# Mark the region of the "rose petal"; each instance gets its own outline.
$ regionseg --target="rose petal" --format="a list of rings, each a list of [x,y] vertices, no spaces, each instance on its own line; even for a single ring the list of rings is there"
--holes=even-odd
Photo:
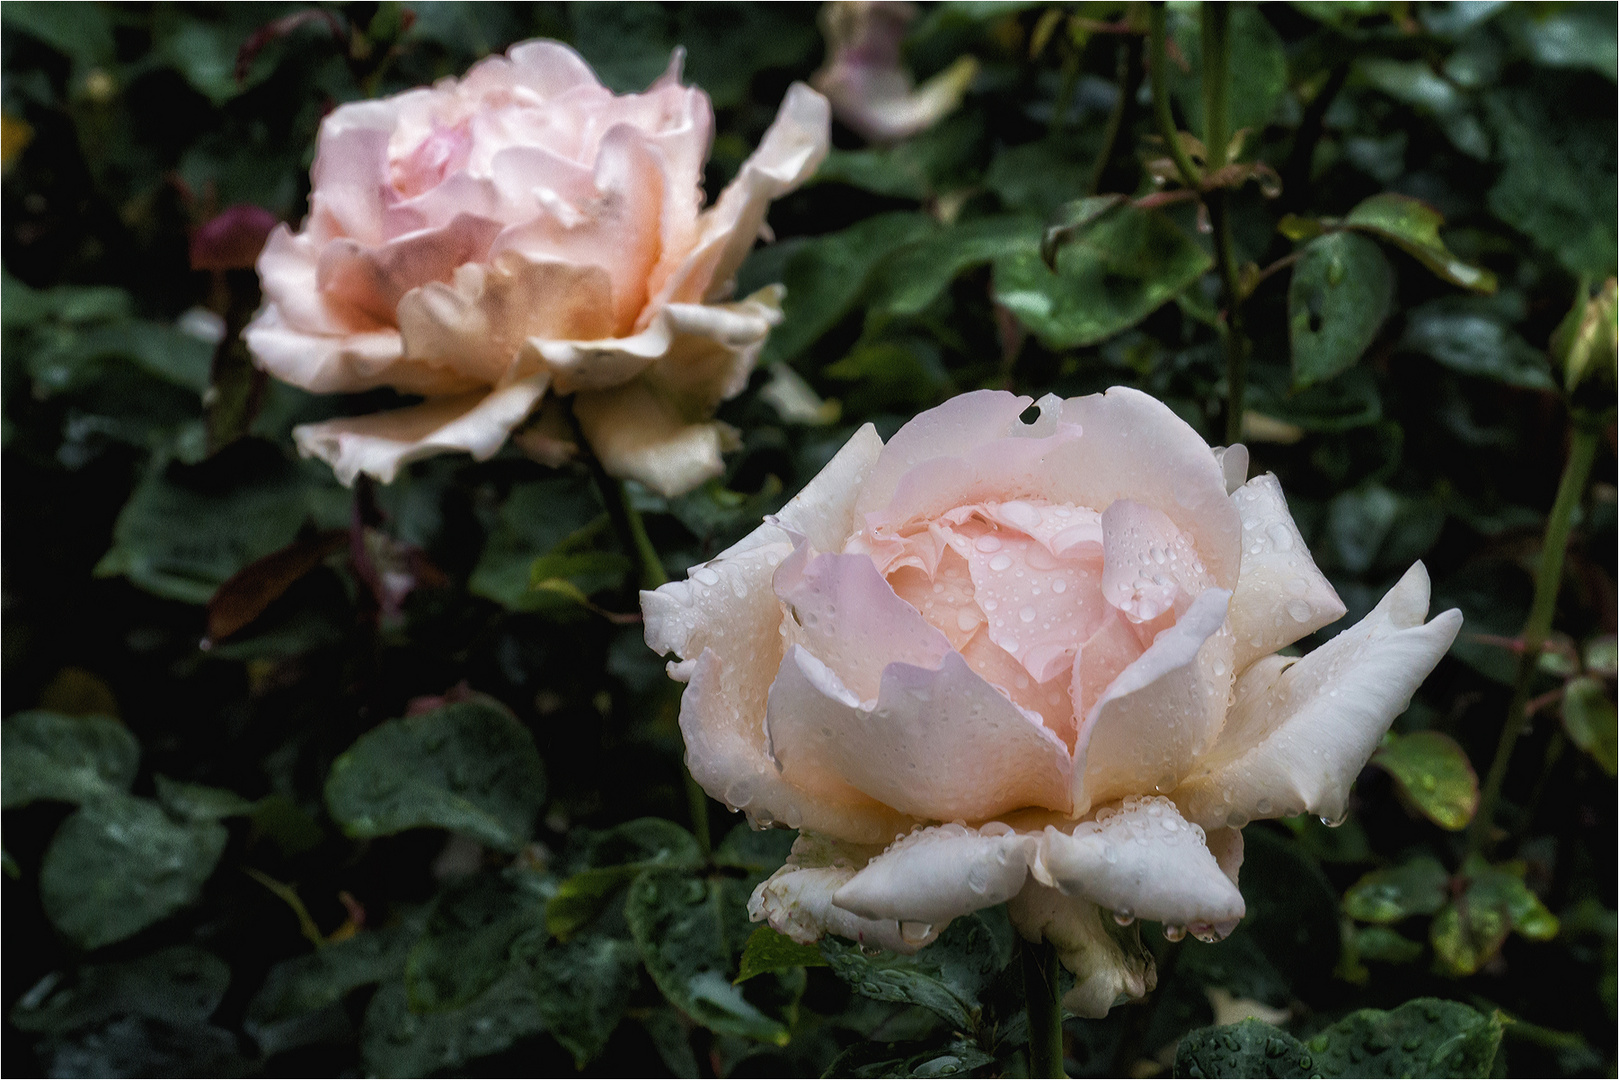
[[[1160,634],[1151,646],[1116,678],[1081,723],[1075,760],[1083,763],[1083,773],[1076,769],[1075,812],[1127,795],[1170,790],[1191,770],[1197,757],[1220,729],[1231,687],[1231,637],[1223,625],[1231,593],[1211,588],[1198,597],[1174,626]]]
[[[837,776],[901,813],[924,819],[981,821],[1029,805],[1068,810],[1071,763],[1066,746],[1036,719],[1031,719],[972,671],[958,653],[947,653],[937,670],[896,663],[885,669],[874,709],[867,710],[833,672],[800,646],[790,648],[771,689],[766,725],[773,756],[781,765]]]
[[[1119,999],[1140,999],[1156,987],[1156,973],[1151,954],[1142,947],[1136,930],[1121,931],[1108,925],[1112,920],[1095,904],[1031,881],[1008,904],[1008,914],[1019,933],[1026,941],[1037,942],[1044,938],[1054,946],[1063,965],[1077,977],[1074,987],[1063,996],[1062,1007],[1077,1016],[1102,1019]]]
[[[940,405],[920,413],[900,428],[885,446],[861,494],[857,507],[862,515],[883,511],[894,499],[901,480],[920,464],[939,458],[962,459],[978,447],[1006,437],[1033,399],[1001,391],[979,390],[955,396]],[[958,499],[941,509],[945,510],[979,500]]]
[[[383,326],[393,322],[400,299],[409,291],[429,283],[448,282],[457,266],[482,260],[501,227],[498,222],[462,213],[443,226],[411,233],[370,247],[347,238],[335,239],[322,250],[317,266],[316,287],[338,302],[350,305]]]
[[[956,824],[916,830],[873,859],[833,893],[833,903],[862,917],[941,926],[954,918],[1008,900],[1022,890],[1037,843],[1035,836],[1016,833],[1004,825],[992,824],[976,831]],[[913,927],[910,936],[919,936]]]
[[[1207,827],[1244,824],[1249,820],[1307,812],[1336,820],[1345,814],[1349,789],[1395,717],[1405,709],[1416,688],[1444,655],[1461,627],[1461,612],[1452,609],[1423,624],[1429,597],[1428,573],[1417,562],[1364,619],[1298,661],[1273,656],[1256,662],[1239,678],[1227,725],[1199,765],[1199,772],[1174,793],[1189,818]]]
[[[883,443],[874,426],[868,423],[862,426],[804,489],[773,517],[781,526],[805,537],[819,551],[837,551],[856,526],[855,502],[883,447]]]
[[[1070,749],[1075,745],[1078,727],[1064,671],[1043,683],[1036,682],[1025,667],[992,640],[989,634],[980,630],[960,651],[972,670],[1025,711],[1039,715],[1046,727]]]
[[[1120,499],[1111,504],[1101,516],[1104,557],[1101,588],[1107,602],[1135,623],[1151,622],[1171,611],[1183,613],[1192,600],[1213,584],[1192,545],[1163,512],[1132,500]]]
[[[749,902],[749,917],[754,921],[767,920],[774,929],[801,944],[811,944],[828,932],[865,945],[910,954],[934,940],[944,928],[942,923],[923,932],[915,926],[907,937],[895,919],[866,919],[832,903],[833,894],[859,871],[873,851],[853,845],[829,844],[824,838],[805,832],[795,842],[787,863],[757,887]]]
[[[1115,912],[1182,927],[1195,923],[1217,924],[1240,918],[1246,913],[1243,897],[1206,845],[1204,830],[1186,822],[1171,801],[1162,797],[1128,798],[1120,810],[1099,812],[1095,820],[1076,825],[1071,834],[1050,826],[1045,830],[1032,868],[1035,879],[1069,894],[1081,896]]]
[[[1096,704],[1118,676],[1140,657],[1144,651],[1139,639],[1122,613],[1112,609],[1101,625],[1082,646],[1073,667],[1070,688],[1070,698],[1076,718],[1088,716]]]
[[[468,393],[487,385],[483,380],[427,363],[404,359],[401,335],[393,329],[330,336],[306,332],[288,325],[279,306],[266,306],[242,333],[257,365],[283,381],[316,393],[354,392],[383,386],[434,397]]]
[[[681,494],[724,472],[721,450],[735,447],[733,431],[721,422],[687,422],[641,378],[614,389],[576,393],[573,410],[592,448],[610,475],[636,481],[668,498]]]
[[[326,460],[341,483],[349,486],[362,471],[383,483],[390,483],[404,464],[439,453],[464,450],[480,461],[492,457],[543,396],[549,377],[542,373],[494,391],[433,399],[410,408],[301,426],[292,432],[301,454]]]
[[[388,146],[401,107],[408,107],[407,98],[430,95],[432,91],[423,89],[393,98],[349,103],[337,107],[322,120],[317,138],[316,155],[311,170],[310,225],[319,227],[316,239],[325,240],[341,235],[370,246],[382,243],[390,237],[386,227],[387,193],[392,190],[388,172]]]
[[[1278,480],[1270,473],[1243,484],[1231,497],[1241,516],[1243,554],[1239,581],[1233,595],[1229,616],[1236,644],[1235,663],[1239,672],[1261,656],[1266,656],[1337,620],[1347,611],[1332,586],[1318,570],[1289,511]]]
[[[276,308],[286,326],[310,334],[335,335],[391,329],[392,319],[380,325],[351,306],[335,304],[318,288],[317,282],[321,245],[308,234],[294,235],[284,223],[273,229],[257,262],[257,268],[267,306]]]

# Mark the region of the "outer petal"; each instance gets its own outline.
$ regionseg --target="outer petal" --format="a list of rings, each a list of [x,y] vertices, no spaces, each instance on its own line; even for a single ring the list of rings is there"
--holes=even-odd
[[[1221,728],[1231,684],[1231,638],[1223,626],[1230,594],[1222,589],[1209,589],[1199,596],[1175,625],[1159,634],[1151,646],[1117,676],[1081,724],[1076,752],[1076,778],[1075,812],[1127,795],[1170,790],[1191,771],[1198,756]]]
[[[801,647],[791,647],[771,691],[766,724],[773,756],[782,766],[839,778],[902,813],[924,819],[981,821],[1027,805],[1068,810],[1071,761],[1066,746],[1035,717],[1027,716],[969,668],[959,653],[947,653],[937,670],[892,663],[884,673],[875,707],[869,709],[823,664]]]
[[[711,208],[700,216],[697,246],[672,274],[654,303],[721,298],[731,288],[733,276],[761,233],[769,203],[803,183],[817,168],[830,148],[830,106],[822,96],[801,83],[791,85],[777,116],[757,148]]]
[[[916,466],[937,458],[962,458],[978,447],[1006,437],[1022,426],[1017,418],[1032,404],[1033,399],[1003,391],[981,390],[960,394],[912,418],[891,437],[878,459],[857,502],[861,515],[882,511],[893,500],[902,479]],[[961,498],[942,509],[975,501]]]
[[[1235,665],[1239,672],[1259,657],[1268,655],[1337,620],[1347,611],[1328,580],[1319,572],[1289,511],[1276,476],[1267,473],[1244,484],[1230,497],[1241,515],[1243,556],[1239,581],[1233,595],[1229,616],[1236,643]]]
[[[916,830],[877,856],[836,891],[832,901],[839,907],[863,917],[942,926],[955,917],[1006,901],[1022,890],[1037,843],[1036,836],[1018,833],[1003,824],[992,823],[977,830],[954,824]]]
[[[1167,798],[1128,798],[1118,812],[1100,811],[1095,820],[1075,826],[1071,835],[1048,825],[1032,868],[1035,879],[1069,894],[1081,896],[1115,912],[1183,927],[1193,923],[1220,924],[1243,917],[1245,901],[1206,845],[1204,830],[1185,821]]]
[[[435,399],[405,409],[302,426],[294,430],[295,440],[303,456],[318,457],[330,464],[340,482],[349,486],[361,471],[384,483],[391,482],[403,464],[448,451],[465,451],[481,461],[493,456],[544,395],[548,378],[543,373],[488,393]]]
[[[277,305],[265,307],[243,332],[256,363],[277,378],[316,393],[355,392],[388,385],[404,392],[436,396],[463,394],[487,386],[489,382],[428,363],[404,359],[401,335],[394,329],[335,335],[314,334],[289,325]]]
[[[279,310],[286,325],[309,334],[338,335],[377,330],[392,325],[391,319],[379,324],[347,306],[334,304],[318,287],[318,273],[321,245],[308,234],[295,234],[283,223],[272,230],[257,261],[257,268],[267,305]]]
[[[868,423],[860,428],[811,482],[773,518],[782,526],[804,536],[818,551],[839,551],[857,527],[856,502],[883,448],[883,443],[874,426]]]
[[[721,451],[734,446],[732,430],[719,421],[689,423],[665,400],[659,397],[645,380],[639,379],[611,390],[581,392],[575,396],[575,412],[588,441],[609,474],[637,481],[669,498],[683,493],[724,472]]]
[[[832,895],[857,873],[871,853],[848,845],[829,844],[812,834],[803,834],[796,842],[787,864],[758,886],[749,902],[749,917],[755,921],[767,920],[773,928],[802,944],[812,943],[828,932],[863,944],[909,954],[933,941],[945,925],[924,927],[915,924],[902,930],[901,922],[888,919],[866,919],[834,904]]]
[[[1096,1019],[1105,1017],[1112,1005],[1143,997],[1156,986],[1156,972],[1151,953],[1141,945],[1137,927],[1118,928],[1095,903],[1031,881],[1008,905],[1008,913],[1022,937],[1034,943],[1046,938],[1055,947],[1064,966],[1076,975],[1076,985],[1063,997],[1063,1008],[1079,1016]]]
[[[1395,717],[1405,709],[1413,692],[1447,650],[1461,627],[1461,612],[1452,609],[1423,624],[1430,594],[1427,573],[1419,561],[1362,621],[1296,662],[1273,656],[1253,664],[1237,683],[1234,703],[1225,729],[1199,765],[1199,772],[1173,793],[1189,819],[1209,827],[1242,824],[1252,819],[1310,812],[1332,820],[1344,816],[1350,787]]]

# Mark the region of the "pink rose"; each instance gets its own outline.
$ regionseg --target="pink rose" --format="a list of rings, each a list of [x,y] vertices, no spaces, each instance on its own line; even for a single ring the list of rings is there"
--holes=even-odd
[[[906,29],[917,13],[913,4],[891,0],[838,0],[823,6],[821,21],[829,55],[825,64],[812,78],[812,84],[829,98],[837,119],[869,141],[879,143],[897,141],[926,129],[957,108],[979,69],[974,57],[962,57],[918,88],[902,63],[900,53]]]
[[[712,136],[712,106],[699,89],[681,86],[678,51],[668,72],[643,94],[613,95],[573,50],[554,42],[534,40],[476,64],[466,75],[388,98],[340,106],[321,124],[308,215],[300,233],[276,229],[258,262],[267,303],[245,334],[258,363],[279,378],[317,393],[353,392],[386,386],[427,400],[405,409],[305,426],[294,432],[301,452],[327,460],[345,484],[362,471],[387,482],[409,461],[449,450],[492,456],[548,393],[570,395],[582,429],[609,471],[672,495],[719,473],[729,430],[711,419],[715,405],[743,389],[769,328],[779,319],[779,286],[727,303],[735,272],[761,231],[769,202],[807,179],[828,150],[829,106],[810,88],[794,84],[756,152],[714,204],[704,210],[701,179]]]
[[[1307,812],[1340,819],[1354,778],[1456,634],[1462,617],[1452,610],[1425,624],[1429,580],[1417,563],[1363,621],[1299,660],[1276,651],[1339,618],[1346,609],[1311,559],[1273,475],[1245,482],[1246,450],[1214,450],[1158,400],[1121,387],[1100,396],[1041,399],[1034,423],[1021,420],[1030,398],[976,391],[915,417],[885,445],[868,424],[782,512],[685,580],[642,595],[648,645],[678,655],[669,672],[687,683],[680,716],[691,772],[715,798],[746,811],[754,822],[802,829],[791,860],[754,893],[751,913],[802,942],[829,932],[907,952],[931,941],[954,916],[1005,901],[1025,937],[1050,939],[1079,981],[1066,1006],[1083,1015],[1103,1015],[1119,994],[1142,995],[1154,980],[1149,956],[1117,920],[1146,919],[1212,939],[1227,933],[1246,910],[1235,881],[1247,821]]]

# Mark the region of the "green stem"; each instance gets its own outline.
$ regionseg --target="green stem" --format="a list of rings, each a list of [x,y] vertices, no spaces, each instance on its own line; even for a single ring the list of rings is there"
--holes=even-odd
[[[1570,451],[1545,529],[1531,608],[1521,636],[1522,647],[1513,694],[1491,765],[1469,833],[1469,852],[1482,854],[1489,848],[1495,810],[1516,743],[1526,726],[1527,706],[1540,654],[1551,629],[1574,509],[1579,505],[1594,461],[1600,435],[1597,425],[1575,416]]]
[[[1208,194],[1208,206],[1226,314],[1225,341],[1227,388],[1225,440],[1228,445],[1242,441],[1247,358],[1247,344],[1241,312],[1242,300],[1230,220],[1229,191],[1223,188]],[[1229,9],[1227,4],[1209,3],[1201,5],[1202,33],[1205,163],[1208,173],[1216,173],[1227,164],[1228,134],[1228,84],[1230,60]]]
[[[1021,948],[1030,1042],[1030,1076],[1040,1078],[1065,1078],[1058,959],[1053,945],[1043,940],[1037,943],[1021,942]]]
[[[1102,146],[1095,160],[1087,188],[1087,194],[1095,195],[1100,188],[1128,113],[1135,88],[1133,74],[1135,50],[1130,43],[1121,42],[1118,48],[1116,66],[1118,97],[1110,114],[1104,134]]]
[[[641,516],[635,507],[626,486],[622,480],[614,480],[615,495],[621,509],[630,545],[637,563],[642,589],[653,590],[668,582],[668,577],[660,557],[650,539]]]
[[[1228,124],[1228,107],[1227,94],[1230,58],[1229,26],[1230,12],[1229,5],[1221,3],[1200,4],[1202,36],[1205,165],[1209,172],[1216,172],[1227,164]]]
[[[1164,3],[1153,3],[1151,9],[1149,43],[1150,84],[1154,118],[1158,132],[1179,172],[1184,186],[1195,190],[1201,186],[1201,175],[1181,145],[1171,111],[1167,86],[1166,14]]]

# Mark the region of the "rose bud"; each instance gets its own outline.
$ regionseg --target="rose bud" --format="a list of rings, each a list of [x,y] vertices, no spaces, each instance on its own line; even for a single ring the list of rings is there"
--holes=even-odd
[[[237,204],[229,207],[196,229],[191,238],[189,252],[192,269],[223,271],[253,267],[271,233],[280,222],[269,210],[250,204]]]
[[[1452,609],[1425,623],[1430,584],[1417,563],[1364,619],[1300,659],[1277,651],[1340,618],[1346,609],[1312,560],[1273,475],[1247,480],[1244,448],[1212,449],[1162,402],[1128,388],[1101,395],[1039,401],[1034,422],[1022,420],[1031,399],[987,390],[962,395],[907,422],[886,445],[867,424],[787,507],[725,553],[642,598],[647,644],[676,658],[669,673],[686,684],[680,716],[690,772],[707,791],[761,824],[801,829],[788,863],[754,892],[750,914],[803,943],[828,932],[907,953],[932,941],[952,918],[1004,901],[1024,937],[1049,939],[1078,980],[1064,1005],[1082,1016],[1103,1016],[1118,995],[1141,996],[1155,978],[1130,922],[1143,918],[1214,941],[1246,913],[1236,882],[1247,821],[1306,813],[1341,820],[1355,776],[1457,634],[1462,616]]]
[[[837,119],[869,141],[877,143],[895,142],[926,129],[958,107],[979,68],[974,57],[962,57],[918,88],[901,61],[900,50],[906,29],[917,13],[911,3],[862,0],[841,0],[823,6],[820,20],[827,43],[828,62],[811,78],[812,84],[828,97]]]
[[[297,234],[282,226],[272,234],[258,265],[268,303],[245,333],[258,364],[278,378],[317,393],[348,393],[386,386],[427,400],[403,409],[303,426],[293,433],[302,453],[328,461],[345,484],[363,472],[387,483],[405,463],[450,450],[491,458],[547,394],[570,396],[579,425],[608,471],[672,496],[718,474],[729,429],[711,419],[716,404],[742,391],[781,305],[778,285],[727,303],[737,269],[761,232],[769,202],[806,180],[827,152],[830,120],[827,102],[808,87],[794,84],[757,149],[714,204],[704,209],[701,183],[714,125],[708,96],[680,82],[680,53],[645,94],[614,95],[575,52],[555,42],[532,40],[476,64],[466,75],[384,99],[341,105],[322,121],[313,171],[309,215]]]

